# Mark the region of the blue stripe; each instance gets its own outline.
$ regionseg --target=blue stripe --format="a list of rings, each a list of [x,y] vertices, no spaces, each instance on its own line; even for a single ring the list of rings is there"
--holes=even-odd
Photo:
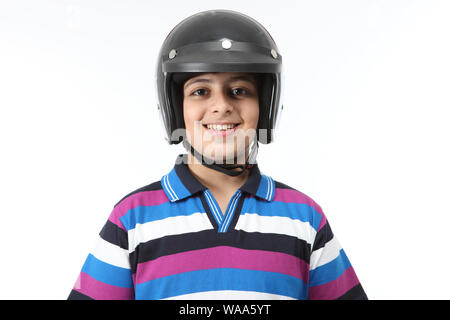
[[[272,201],[274,197],[275,184],[272,178],[268,176],[262,174],[260,184],[256,193],[258,197],[266,199],[268,201]]]
[[[269,188],[269,182],[266,176],[262,174],[261,177],[260,183],[257,191],[256,194],[258,197],[263,198],[267,200],[267,196]]]
[[[317,268],[311,271],[310,272],[310,286],[316,286],[320,285],[325,284],[338,278],[342,275],[347,268],[351,266],[351,264],[345,253],[342,248],[338,257],[328,263]]]
[[[284,274],[272,272],[227,268],[217,268],[211,269],[192,271],[164,277],[136,285],[136,300],[148,299],[153,300],[166,298],[184,294],[209,291],[228,290],[253,291],[281,295],[299,299],[306,299],[307,295],[307,285],[300,279]]]
[[[273,201],[268,203],[259,201],[253,197],[246,199],[245,208],[241,212],[241,214],[250,213],[256,213],[262,216],[271,216],[290,217],[288,218],[299,220],[303,222],[307,222],[317,231],[319,227],[322,215],[316,211],[313,207],[307,204],[295,203],[289,203],[278,201]]]
[[[164,219],[169,217],[190,215],[194,213],[205,213],[200,198],[191,197],[174,204],[175,203],[166,202],[158,205],[150,206],[138,206],[135,208],[128,210],[126,214],[120,218],[120,220],[128,231],[135,228],[136,224],[141,224]]]
[[[124,288],[132,288],[133,286],[131,270],[111,265],[100,260],[91,254],[89,254],[83,266],[81,271],[88,274],[92,277],[101,282],[111,285]]]

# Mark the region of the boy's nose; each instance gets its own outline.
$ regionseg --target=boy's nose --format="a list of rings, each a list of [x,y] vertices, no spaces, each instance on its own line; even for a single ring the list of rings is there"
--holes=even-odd
[[[211,112],[216,113],[231,113],[233,109],[233,106],[230,100],[227,96],[226,93],[216,93],[213,100],[212,101],[211,108]]]

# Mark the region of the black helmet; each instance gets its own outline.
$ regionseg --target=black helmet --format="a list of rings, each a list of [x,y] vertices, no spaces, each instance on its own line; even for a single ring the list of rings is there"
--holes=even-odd
[[[282,82],[282,58],[273,39],[266,29],[258,22],[250,17],[235,11],[225,10],[210,10],[195,14],[185,19],[173,28],[163,43],[158,56],[156,81],[158,97],[158,107],[166,132],[166,140],[171,144],[182,142],[182,137],[172,137],[174,130],[184,128],[182,86],[187,79],[199,73],[212,72],[243,72],[254,73],[258,81],[258,86],[260,109],[258,127],[257,133],[259,143],[270,143],[272,139],[272,131],[275,127],[277,119],[282,108],[281,104]]]
[[[274,40],[267,30],[257,21],[241,13],[228,10],[210,10],[195,14],[185,19],[175,26],[164,41],[158,56],[157,71],[156,77],[158,97],[158,107],[166,132],[166,140],[171,144],[180,142],[180,137],[172,137],[173,130],[184,127],[182,96],[182,84],[195,73],[212,72],[244,72],[255,73],[259,81],[259,89],[260,113],[258,125],[258,129],[268,129],[263,131],[257,130],[259,143],[268,143],[272,142],[272,133],[281,109],[282,59]]]

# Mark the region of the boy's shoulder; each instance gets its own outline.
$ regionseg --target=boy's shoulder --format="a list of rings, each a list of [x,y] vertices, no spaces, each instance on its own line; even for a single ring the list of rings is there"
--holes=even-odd
[[[275,186],[275,195],[274,199],[275,201],[304,203],[319,208],[321,213],[320,207],[313,198],[298,189],[297,189],[279,181],[274,180]]]
[[[125,201],[125,200],[130,198],[134,196],[135,197],[142,193],[146,193],[154,191],[163,191],[162,187],[161,182],[160,180],[153,182],[142,187],[138,188],[133,191],[130,192],[121,198],[114,206],[114,208]]]
[[[290,208],[285,209],[295,215],[292,211],[296,212],[299,216],[302,221],[306,219],[311,222],[313,226],[317,231],[322,228],[325,223],[327,219],[321,207],[313,198],[301,191],[288,185],[278,181],[274,180],[275,184],[275,195],[273,200],[278,203],[282,202]]]

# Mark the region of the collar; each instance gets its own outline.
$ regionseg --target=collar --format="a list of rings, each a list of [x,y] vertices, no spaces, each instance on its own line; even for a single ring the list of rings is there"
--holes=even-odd
[[[193,195],[208,190],[193,176],[186,163],[187,155],[180,154],[177,158],[174,168],[167,174],[162,177],[161,184],[164,191],[171,202],[175,202],[184,199]],[[247,180],[239,190],[271,202],[274,198],[275,192],[275,183],[272,178],[261,173],[257,164],[254,164],[250,170],[250,173]]]

